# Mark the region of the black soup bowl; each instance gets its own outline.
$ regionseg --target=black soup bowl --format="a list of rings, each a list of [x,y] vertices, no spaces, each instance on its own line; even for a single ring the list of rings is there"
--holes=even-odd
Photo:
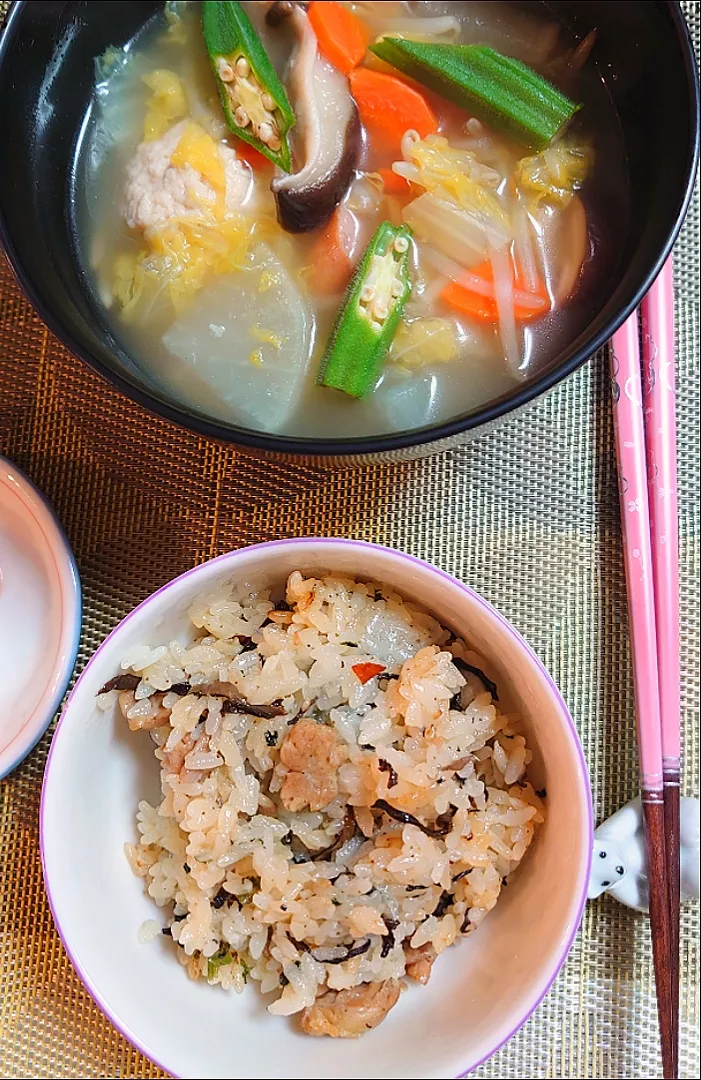
[[[525,5],[557,17],[580,39],[596,28],[595,57],[598,71],[618,113],[630,179],[628,225],[615,240],[615,260],[594,313],[583,328],[560,342],[548,364],[532,379],[484,407],[442,425],[378,437],[343,439],[283,437],[242,429],[210,417],[172,397],[126,354],[94,308],[74,251],[70,195],[77,143],[93,93],[95,60],[107,47],[124,45],[162,5],[153,2],[32,2],[14,3],[0,41],[0,231],[6,252],[23,287],[44,321],[73,352],[116,387],[148,409],[194,431],[262,453],[350,462],[415,457],[455,445],[539,397],[589,358],[631,312],[654,279],[671,248],[685,214],[696,171],[699,124],[698,74],[683,14],[678,2],[594,0]]]

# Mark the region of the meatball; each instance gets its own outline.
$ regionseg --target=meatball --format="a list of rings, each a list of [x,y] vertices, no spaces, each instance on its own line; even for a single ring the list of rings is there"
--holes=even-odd
[[[127,225],[131,228],[142,230],[161,227],[174,217],[201,217],[208,205],[214,207],[217,197],[215,190],[192,164],[173,164],[171,159],[191,121],[182,120],[159,139],[141,143],[127,167],[124,214]],[[251,184],[250,170],[238,160],[234,150],[221,142],[215,146],[223,164],[226,184],[225,207],[230,211],[240,208],[247,199]]]

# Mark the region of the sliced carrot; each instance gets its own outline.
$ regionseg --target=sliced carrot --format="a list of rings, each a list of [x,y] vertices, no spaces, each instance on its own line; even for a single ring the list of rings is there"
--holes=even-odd
[[[441,300],[449,306],[466,315],[484,321],[496,322],[498,317],[496,303],[493,298],[482,296],[455,282],[450,282],[442,291],[440,295]]]
[[[347,75],[363,60],[371,35],[363,23],[348,9],[333,0],[311,3],[308,9],[308,18],[316,35],[319,48],[323,55],[339,70]]]
[[[316,238],[311,248],[309,259],[309,282],[313,291],[319,295],[331,295],[342,293],[346,287],[354,268],[352,255],[357,233],[357,222],[350,211],[341,205],[336,211],[328,223]]]
[[[352,94],[356,102],[361,120],[371,138],[380,142],[382,150],[389,150],[399,153],[402,139],[407,130],[415,130],[423,138],[438,131],[438,121],[430,105],[421,92],[395,76],[366,68],[358,68],[350,72],[349,78]]]
[[[386,670],[386,666],[370,662],[352,665],[352,669],[361,683],[365,684],[373,678]]]
[[[494,296],[484,295],[456,282],[450,282],[441,292],[441,298],[446,304],[467,315],[485,321],[494,322],[498,321],[498,309]],[[515,296],[514,312],[517,321],[527,321],[541,316],[550,308],[550,299],[542,282],[538,281],[538,286],[535,291],[525,288],[522,272],[517,267],[514,282],[517,292]],[[471,274],[484,280],[486,284],[493,284],[493,269],[489,260],[472,270]],[[519,293],[527,292],[530,301],[527,305],[519,301]]]
[[[236,152],[238,157],[248,163],[254,171],[261,171],[272,167],[271,162],[259,151],[256,148],[242,140],[237,140],[236,145]]]
[[[385,194],[394,195],[410,195],[412,191],[412,187],[408,180],[399,175],[389,168],[382,168],[378,170],[383,182]]]

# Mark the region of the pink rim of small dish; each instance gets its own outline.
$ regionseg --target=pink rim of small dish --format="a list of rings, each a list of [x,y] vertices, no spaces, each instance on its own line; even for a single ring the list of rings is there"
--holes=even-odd
[[[43,736],[60,705],[74,669],[79,643],[82,619],[82,602],[80,578],[72,549],[54,509],[46,497],[21,469],[7,458],[0,456],[0,469],[12,483],[24,509],[36,528],[52,558],[60,591],[60,618],[61,630],[49,677],[37,705],[8,743],[0,746],[0,753],[4,755],[16,744],[21,748],[9,765],[0,765],[0,780],[10,775],[28,755]]]
[[[190,569],[167,583],[143,601],[119,623],[97,649],[81,674],[81,679],[90,668],[104,647],[119,630],[156,597],[164,595],[174,586],[201,570],[203,566],[235,561],[240,553],[288,548],[301,544],[335,544],[379,551],[426,569],[457,586],[488,612],[493,619],[514,638],[544,677],[573,739],[587,792],[587,831],[589,835],[587,863],[581,878],[581,896],[577,904],[572,931],[555,963],[547,984],[533,1001],[529,1001],[521,1018],[509,1033],[486,1055],[457,1076],[455,1080],[462,1080],[486,1062],[517,1033],[545,998],[565,962],[579,929],[587,899],[587,888],[590,877],[594,835],[594,824],[587,765],[575,725],[560,691],[545,667],[526,641],[496,609],[471,588],[441,569],[416,557],[392,548],[363,541],[330,537],[302,537],[249,545],[224,554]],[[55,731],[45,769],[40,808],[40,845],[45,889],[56,928],[69,960],[91,998],[117,1031],[156,1066],[176,1080],[180,1079],[153,1057],[136,1036],[117,1018],[76,959],[67,943],[54,907],[46,866],[44,847],[45,809],[45,793],[56,741],[60,734],[64,716],[77,689],[78,682],[67,700]]]

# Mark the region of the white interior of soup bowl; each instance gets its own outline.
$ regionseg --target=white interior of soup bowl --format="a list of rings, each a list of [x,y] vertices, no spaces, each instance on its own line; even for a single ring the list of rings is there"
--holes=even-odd
[[[256,546],[228,554],[186,573],[143,603],[112,633],[90,661],[69,700],[55,735],[45,776],[41,818],[42,852],[46,885],[56,924],[78,973],[100,1007],[127,1038],[170,1073],[180,1077],[321,1078],[453,1078],[470,1071],[514,1033],[542,998],[563,962],[579,923],[587,887],[592,840],[590,794],[585,764],[572,721],[554,684],[523,640],[488,604],[453,578],[406,555],[355,541],[294,540]],[[129,868],[123,849],[124,841],[136,839],[135,811],[140,800],[158,796],[158,766],[148,737],[134,738],[117,712],[103,714],[94,701],[99,688],[118,671],[124,650],[138,643],[153,645],[190,636],[187,609],[197,594],[234,578],[281,584],[292,570],[328,570],[387,584],[422,604],[487,658],[500,686],[522,714],[534,756],[533,779],[547,790],[548,817],[523,865],[511,879],[499,903],[478,931],[440,956],[428,987],[411,987],[380,1027],[356,1041],[304,1037],[294,1022],[271,1016],[253,986],[240,996],[188,980],[166,938],[139,945],[138,927],[159,912]]]

